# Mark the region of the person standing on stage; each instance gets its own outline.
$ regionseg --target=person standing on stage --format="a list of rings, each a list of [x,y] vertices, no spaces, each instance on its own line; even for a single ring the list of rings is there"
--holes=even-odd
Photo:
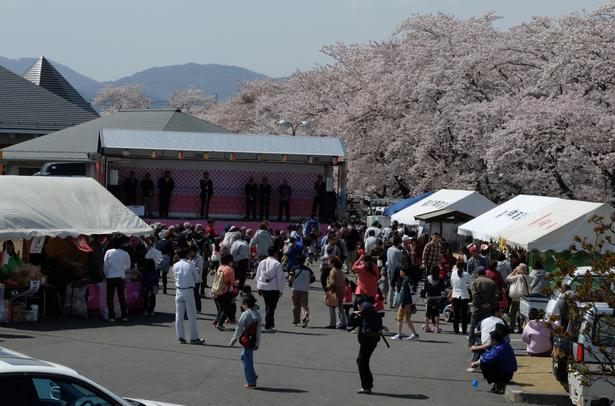
[[[142,194],[144,206],[144,213],[145,217],[152,217],[151,206],[152,201],[154,194],[154,184],[151,178],[150,173],[146,173],[144,178],[141,182]]]
[[[174,189],[174,180],[170,176],[170,171],[166,170],[164,172],[164,176],[160,178],[158,182],[159,196],[159,218],[169,218],[169,209],[172,192]]]
[[[200,198],[201,202],[200,207],[200,217],[208,219],[209,217],[209,208],[211,199],[213,195],[213,183],[209,176],[208,172],[206,170],[203,174],[203,177],[200,181]]]
[[[312,206],[312,212],[317,214],[320,219],[320,213],[322,210],[322,202],[324,198],[326,190],[326,184],[323,180],[323,176],[319,174],[317,177],[317,180],[314,185],[314,196]]]
[[[254,181],[253,177],[249,177],[248,182],[244,188],[244,192],[246,204],[246,213],[245,220],[251,219],[256,220],[256,201],[258,194],[258,185]]]
[[[123,185],[124,191],[125,203],[127,206],[131,206],[136,205],[137,201],[137,197],[138,181],[135,175],[135,171],[130,171],[129,177],[125,180]]]
[[[271,185],[268,181],[268,177],[263,177],[258,189],[259,200],[260,206],[260,220],[268,220],[269,216],[269,210],[271,194],[272,189]]]
[[[290,203],[292,192],[292,190],[286,179],[284,179],[282,184],[280,185],[278,190],[279,198],[279,202],[278,221],[282,221],[282,213],[285,212],[286,217],[286,221],[290,221]]]

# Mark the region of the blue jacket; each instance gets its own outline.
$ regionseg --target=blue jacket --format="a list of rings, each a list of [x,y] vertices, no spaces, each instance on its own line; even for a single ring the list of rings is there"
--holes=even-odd
[[[490,365],[497,366],[498,369],[506,373],[514,373],[517,369],[517,364],[513,349],[508,342],[503,342],[487,350],[480,358],[481,365]]]

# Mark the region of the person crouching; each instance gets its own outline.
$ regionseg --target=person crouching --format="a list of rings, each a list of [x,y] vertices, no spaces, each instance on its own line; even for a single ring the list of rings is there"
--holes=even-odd
[[[488,383],[494,383],[491,391],[498,394],[504,394],[507,383],[511,381],[514,373],[517,369],[517,364],[513,349],[505,338],[508,336],[508,328],[503,324],[497,324],[494,329],[490,334],[492,342],[492,347],[483,354],[479,360],[472,363],[472,367],[476,368],[480,366],[482,374]]]

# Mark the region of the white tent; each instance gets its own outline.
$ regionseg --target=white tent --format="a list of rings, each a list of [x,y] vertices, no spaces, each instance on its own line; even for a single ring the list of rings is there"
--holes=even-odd
[[[67,238],[81,235],[121,233],[128,235],[145,235],[152,234],[152,228],[127,208],[93,178],[36,177],[16,176],[0,176],[0,239],[29,239],[41,236]]]
[[[558,252],[567,250],[573,243],[575,237],[587,238],[589,242],[595,243],[596,235],[594,230],[597,225],[590,220],[595,216],[600,216],[608,225],[615,210],[607,204],[587,202],[571,200],[557,199],[557,201],[501,230],[501,236],[508,245],[530,251],[535,250],[542,252],[551,250]],[[614,250],[613,245],[607,245],[603,249]]]
[[[415,219],[415,216],[439,210],[452,210],[476,217],[495,207],[496,205],[478,192],[472,191],[447,189],[443,189],[392,215],[392,220],[396,220],[400,223],[411,225],[418,225],[419,221]]]
[[[492,240],[496,241],[500,238],[502,230],[522,219],[556,202],[561,199],[550,197],[527,195],[519,195],[464,224],[458,228],[458,234],[466,236],[471,235],[474,239],[486,241]]]

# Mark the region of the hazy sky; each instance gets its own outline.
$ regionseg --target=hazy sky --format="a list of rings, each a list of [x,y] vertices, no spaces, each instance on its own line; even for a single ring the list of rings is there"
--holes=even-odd
[[[584,9],[592,10],[607,0],[294,0],[29,0],[0,0],[0,55],[12,58],[44,55],[98,80],[113,80],[150,67],[194,62],[238,65],[272,76],[285,76],[298,69],[308,69],[318,63],[327,63],[328,59],[319,52],[321,46],[339,41],[353,43],[387,38],[396,25],[412,14],[445,12],[461,17],[481,15],[493,10],[504,17],[500,25],[506,27],[528,19],[535,15],[557,16]]]

